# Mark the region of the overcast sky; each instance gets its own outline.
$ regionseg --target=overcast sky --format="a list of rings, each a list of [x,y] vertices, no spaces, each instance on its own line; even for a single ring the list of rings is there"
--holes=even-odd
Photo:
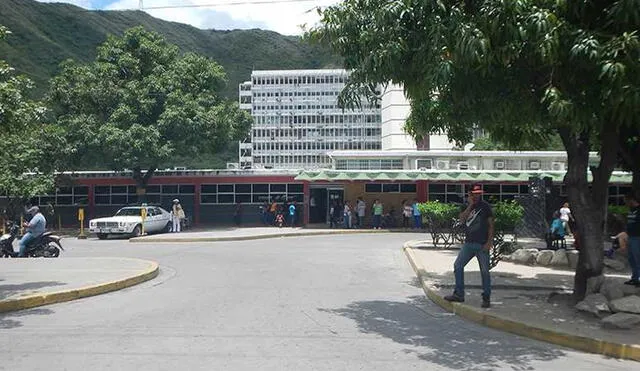
[[[258,28],[271,30],[286,35],[298,35],[302,33],[300,25],[305,24],[312,25],[319,20],[315,7],[331,5],[340,0],[320,0],[292,2],[296,0],[285,0],[290,2],[271,4],[250,4],[204,7],[146,10],[146,12],[155,17],[171,21],[186,23],[202,29],[215,29],[220,30]],[[138,9],[139,0],[36,0],[42,2],[63,2],[73,4],[88,9]],[[202,4],[206,5],[244,2],[248,3],[258,1],[275,1],[273,0],[143,0],[144,7],[152,7],[172,5],[193,5]]]

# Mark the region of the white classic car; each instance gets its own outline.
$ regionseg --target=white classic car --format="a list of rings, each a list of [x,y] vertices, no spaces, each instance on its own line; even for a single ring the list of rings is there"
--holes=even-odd
[[[133,206],[121,208],[113,217],[98,218],[89,220],[89,232],[96,233],[99,239],[106,239],[109,234],[125,234],[133,237],[140,236],[143,232],[142,228],[143,224],[142,219],[142,209],[146,208],[146,217],[144,221],[144,233],[150,233],[169,232],[172,226],[170,213],[162,208],[154,206]]]

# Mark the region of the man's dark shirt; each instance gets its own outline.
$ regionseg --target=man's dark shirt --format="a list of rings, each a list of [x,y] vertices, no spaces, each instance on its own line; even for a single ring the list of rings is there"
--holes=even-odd
[[[466,220],[466,243],[474,243],[483,244],[487,243],[489,230],[489,218],[493,216],[492,207],[486,202],[481,200],[473,206],[471,211]]]

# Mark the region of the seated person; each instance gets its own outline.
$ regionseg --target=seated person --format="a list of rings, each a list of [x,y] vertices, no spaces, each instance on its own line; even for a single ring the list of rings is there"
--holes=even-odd
[[[626,248],[628,243],[628,239],[629,237],[627,233],[623,231],[612,237],[612,247],[606,251],[605,252],[605,256],[609,258],[612,258],[615,252],[616,251],[620,249],[620,250],[624,251]]]
[[[547,235],[547,247],[551,249],[554,240],[560,240],[564,239],[565,235],[565,231],[563,222],[560,218],[560,214],[557,210],[553,215],[553,219],[549,233]]]

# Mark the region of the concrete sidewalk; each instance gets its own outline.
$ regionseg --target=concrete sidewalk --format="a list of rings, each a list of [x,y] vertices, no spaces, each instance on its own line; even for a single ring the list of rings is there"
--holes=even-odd
[[[387,233],[391,231],[387,230],[359,229],[307,229],[299,227],[294,228],[288,227],[276,228],[278,227],[244,227],[240,228],[215,229],[206,231],[187,231],[179,233],[170,233],[151,235],[132,238],[128,241],[133,242],[175,243],[178,242],[206,242],[227,241],[250,240],[271,238],[308,236],[329,235],[354,234],[363,233]]]
[[[37,259],[28,258],[24,259],[0,259],[0,312],[5,312],[19,310],[96,295],[125,288],[154,278],[158,273],[158,264],[151,261],[127,258],[75,258]]]
[[[453,264],[457,256],[458,250],[440,250],[424,247],[429,245],[418,241],[410,241],[405,244],[405,252],[420,281],[427,296],[433,301],[445,309],[472,321],[505,331],[584,351],[640,361],[640,340],[636,330],[614,330],[603,328],[597,317],[577,311],[571,303],[571,292],[573,285],[574,274],[570,271],[536,266],[525,266],[501,261],[491,272],[492,278],[492,307],[488,309],[481,309],[481,281],[478,264],[474,258],[465,268],[465,303],[449,303],[442,298],[452,293],[455,283],[453,272]],[[625,276],[607,275],[608,279],[623,281],[629,278]]]

